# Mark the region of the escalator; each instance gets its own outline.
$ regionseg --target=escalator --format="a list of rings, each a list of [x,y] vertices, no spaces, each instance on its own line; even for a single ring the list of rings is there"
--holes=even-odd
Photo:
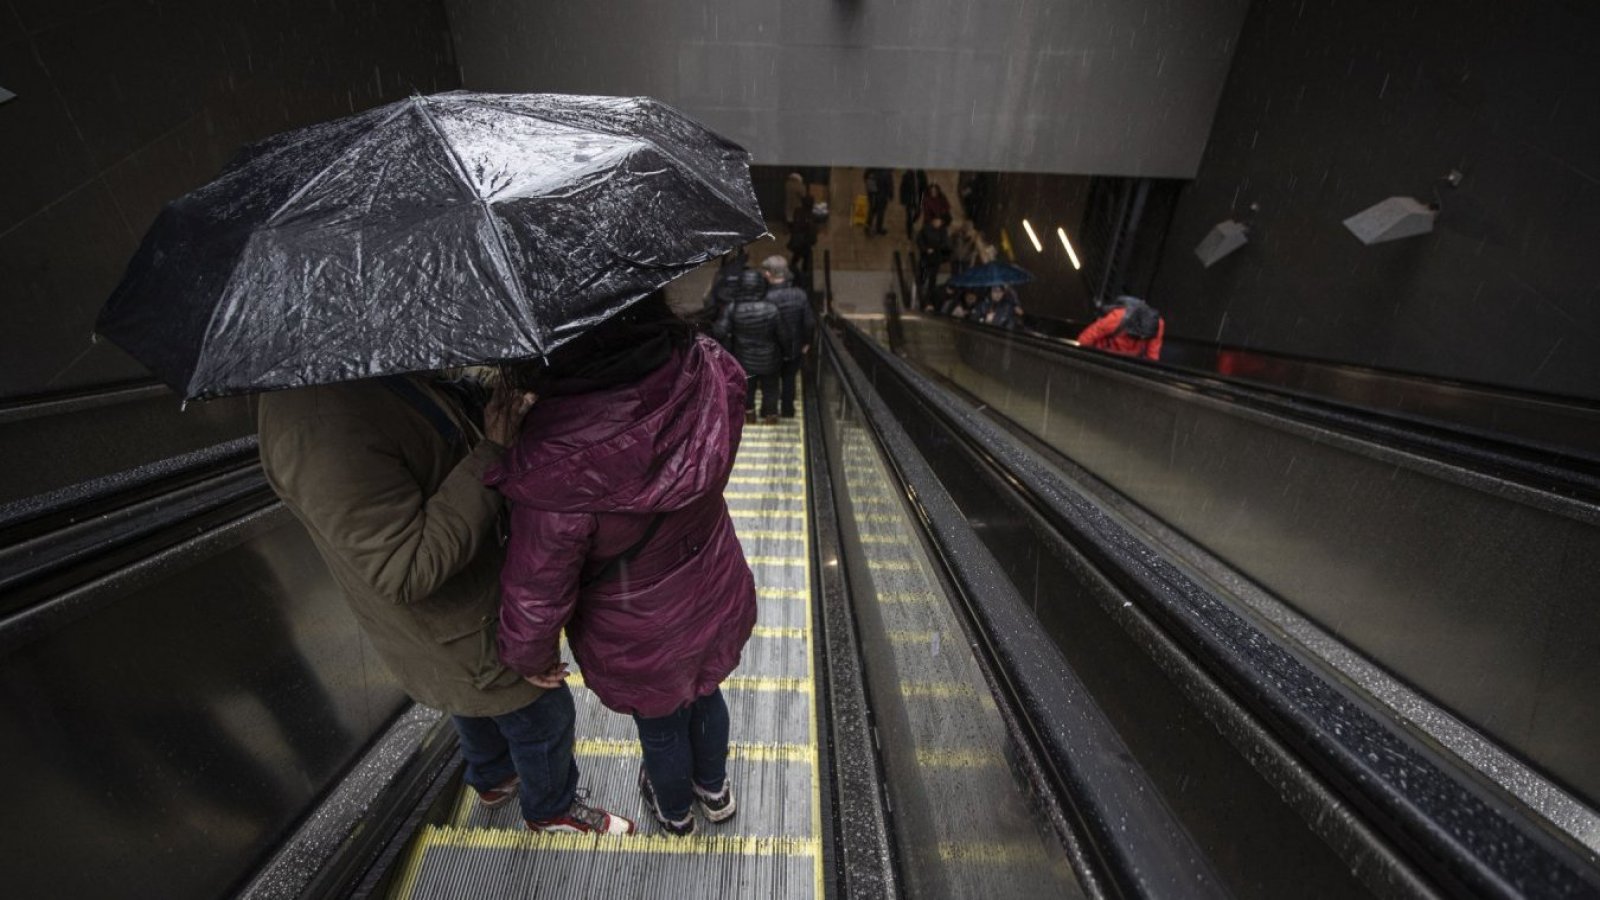
[[[5,760],[14,820],[32,823],[7,849],[1,874],[12,896],[495,897],[694,895],[720,897],[969,897],[1600,896],[1592,705],[1586,643],[1598,491],[1581,458],[1385,416],[1374,417],[951,323],[912,317],[834,321],[805,380],[799,419],[748,428],[726,496],[758,583],[759,624],[727,691],[739,816],[686,840],[656,834],[634,790],[640,758],[630,721],[601,709],[576,673],[578,761],[591,800],[641,821],[641,834],[617,837],[528,834],[511,808],[483,810],[463,784],[449,723],[401,697],[369,650],[303,534],[260,483],[249,438],[191,453],[91,491],[0,509]]]

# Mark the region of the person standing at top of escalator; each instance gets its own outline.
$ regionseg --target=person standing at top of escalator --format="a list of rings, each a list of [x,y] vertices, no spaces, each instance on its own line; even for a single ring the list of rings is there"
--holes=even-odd
[[[760,391],[760,418],[764,424],[776,424],[778,420],[779,380],[786,349],[792,345],[787,322],[767,295],[768,280],[756,270],[746,270],[741,276],[714,329],[714,334],[745,370],[748,380],[745,402],[747,422],[756,422],[756,392]]]
[[[809,351],[816,325],[816,319],[806,292],[794,284],[789,270],[781,256],[771,256],[762,263],[762,273],[768,283],[767,298],[777,306],[780,315],[785,321],[789,343],[785,350],[780,374],[781,415],[787,419],[796,416],[796,379],[804,354]]]
[[[921,169],[908,169],[902,174],[899,185],[899,200],[905,211],[905,231],[907,240],[913,240],[915,232],[915,223],[922,213],[921,203],[928,184],[928,179],[925,171]]]
[[[1124,295],[1117,298],[1107,311],[1082,331],[1077,338],[1080,345],[1123,355],[1159,360],[1164,334],[1164,322],[1159,312],[1136,297]]]
[[[880,235],[888,233],[884,227],[884,216],[891,198],[892,186],[892,173],[889,169],[869,168],[864,171],[865,190],[868,200],[868,217],[865,230],[868,235]]]
[[[267,393],[258,402],[259,451],[269,485],[307,530],[366,636],[407,693],[418,702],[450,713],[466,763],[466,780],[486,807],[500,806],[520,793],[521,811],[529,829],[553,832],[630,833],[634,823],[577,799],[579,771],[574,759],[575,703],[561,682],[530,682],[502,664],[494,650],[504,550],[497,534],[502,506],[499,495],[481,483],[483,472],[500,460],[534,398],[502,389],[487,405],[481,430],[455,394],[422,374],[393,376]]]
[[[920,301],[930,301],[935,295],[939,270],[950,257],[951,243],[946,220],[940,216],[927,215],[924,226],[919,230],[916,242],[919,253],[918,288]]]
[[[925,220],[930,221],[935,218],[941,219],[948,224],[952,221],[950,203],[938,183],[929,183],[922,197],[920,207]]]

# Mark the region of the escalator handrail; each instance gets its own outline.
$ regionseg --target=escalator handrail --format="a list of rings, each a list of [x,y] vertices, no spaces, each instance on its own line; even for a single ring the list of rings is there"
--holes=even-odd
[[[846,321],[846,343],[908,388],[975,452],[987,457],[1023,498],[1174,637],[1355,808],[1368,811],[1371,824],[1438,879],[1475,893],[1507,897],[1531,895],[1570,896],[1600,894],[1600,873],[1585,855],[1524,816],[1517,804],[1480,786],[1478,781],[1301,660],[1289,649],[1104,513],[998,425],[956,400]]]

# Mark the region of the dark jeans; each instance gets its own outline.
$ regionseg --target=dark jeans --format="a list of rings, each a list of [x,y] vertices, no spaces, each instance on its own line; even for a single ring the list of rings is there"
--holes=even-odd
[[[869,213],[866,230],[868,234],[885,232],[883,221],[890,198],[887,194],[869,194]]]
[[[730,728],[728,709],[719,689],[666,716],[655,718],[634,717],[642,749],[644,765],[662,815],[671,820],[680,820],[688,815],[693,799],[691,782],[709,792],[719,792],[725,782]]]
[[[920,216],[920,205],[913,205],[909,206],[904,206],[906,218],[905,231],[907,240],[913,240],[915,236],[914,224]]]
[[[795,401],[796,397],[796,379],[803,358],[798,357],[785,361],[780,371],[781,391],[781,414],[785,417],[793,417],[796,413]]]
[[[755,411],[757,390],[759,385],[761,395],[760,412],[761,417],[777,416],[778,410],[779,372],[767,373],[769,374],[753,375],[747,376],[747,395],[745,405],[747,413]]]
[[[551,818],[565,813],[573,802],[580,774],[573,757],[575,708],[571,692],[564,684],[559,688],[547,691],[535,701],[513,712],[491,717],[452,716],[466,763],[466,782],[482,791],[503,783],[514,773],[522,778],[519,798],[524,818],[530,820]]]
[[[791,250],[790,266],[797,280],[803,278],[809,283],[812,266],[813,246],[808,244]]]

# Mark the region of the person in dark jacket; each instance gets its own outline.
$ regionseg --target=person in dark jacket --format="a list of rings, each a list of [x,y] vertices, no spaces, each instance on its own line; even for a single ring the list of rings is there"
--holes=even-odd
[[[882,222],[891,197],[892,186],[892,173],[889,169],[869,168],[864,171],[865,190],[868,198],[868,219],[866,225],[866,233],[882,235],[887,233]]]
[[[629,833],[634,823],[577,799],[579,771],[573,758],[575,709],[568,687],[558,682],[531,682],[503,664],[493,650],[500,597],[497,580],[505,554],[496,538],[502,499],[480,481],[483,473],[502,458],[533,398],[502,390],[486,409],[482,431],[454,395],[423,375],[399,375],[264,394],[259,401],[259,448],[268,484],[306,529],[372,646],[412,699],[450,714],[466,761],[465,779],[486,807],[500,806],[520,794],[521,811],[529,829],[558,832]]]
[[[740,442],[746,380],[738,363],[716,343],[673,320],[663,301],[647,300],[553,354],[548,365],[534,362],[508,370],[509,381],[541,397],[507,455],[485,479],[511,502],[510,538],[502,578],[499,649],[505,664],[529,677],[558,678],[566,674],[558,640],[563,629],[588,687],[608,709],[634,717],[641,745],[640,788],[649,809],[666,832],[684,836],[695,832],[694,806],[711,824],[727,821],[737,809],[727,770],[729,711],[718,686],[735,669],[757,618],[754,582],[722,495]]]
[[[989,288],[987,307],[982,313],[978,321],[1008,330],[1014,330],[1020,326],[1023,311],[1020,305],[1020,300],[1014,288],[1008,285],[994,285]]]
[[[1080,345],[1123,355],[1158,360],[1164,336],[1164,322],[1158,311],[1144,303],[1140,298],[1126,295],[1117,298],[1106,312],[1082,331],[1077,339]]]
[[[781,256],[771,256],[762,263],[762,273],[768,283],[767,299],[774,303],[785,322],[788,341],[780,373],[781,415],[786,418],[795,417],[796,379],[804,354],[809,351],[816,325],[816,319],[806,292],[793,284],[789,269]]]
[[[923,216],[930,221],[935,218],[943,219],[948,224],[951,220],[951,207],[948,199],[944,194],[939,184],[935,183],[929,183],[923,195],[921,202],[921,208]]]
[[[939,270],[950,257],[951,242],[945,218],[928,215],[925,224],[919,232],[916,241],[919,254],[918,283],[920,296],[924,298],[934,297]]]
[[[777,306],[766,297],[767,281],[758,271],[746,270],[741,276],[729,302],[724,307],[714,333],[744,368],[749,380],[746,396],[746,419],[751,422],[756,421],[756,391],[760,389],[760,418],[766,425],[778,422],[779,379],[785,352],[792,342],[786,320],[779,314]]]
[[[789,225],[790,233],[787,246],[791,254],[790,267],[799,280],[809,284],[811,279],[813,248],[817,241],[817,228],[813,208],[808,204],[796,206],[795,213]]]
[[[925,171],[920,169],[908,169],[902,174],[899,186],[899,200],[905,211],[905,231],[907,240],[913,240],[915,223],[921,214],[921,205],[922,197],[928,186],[928,179]]]

